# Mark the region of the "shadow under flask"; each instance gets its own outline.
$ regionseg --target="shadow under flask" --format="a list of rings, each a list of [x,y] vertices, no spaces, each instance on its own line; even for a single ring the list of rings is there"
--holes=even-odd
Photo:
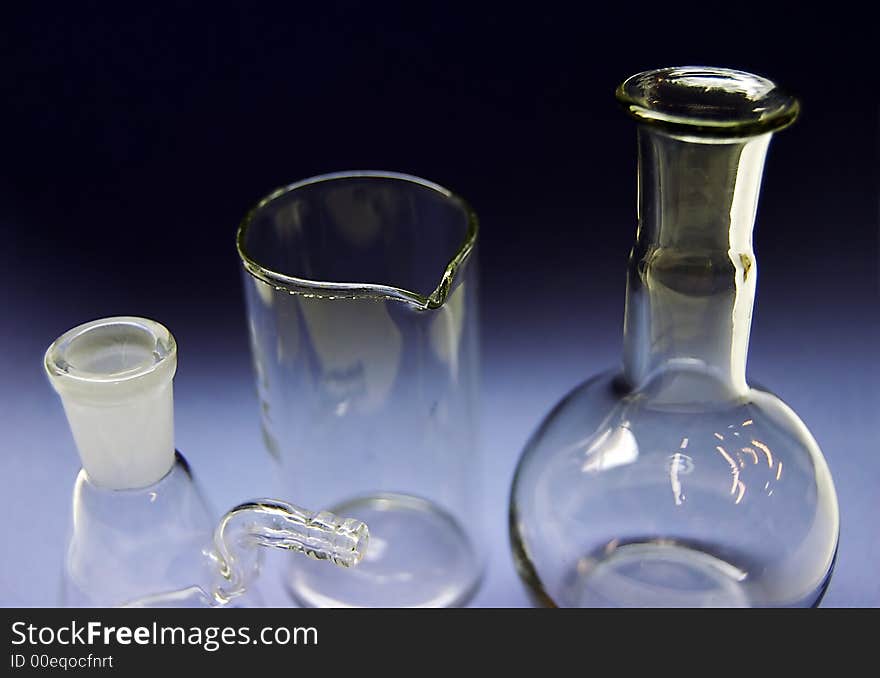
[[[794,121],[799,105],[768,80],[745,72],[688,66],[635,74],[618,88],[617,98],[638,122],[639,217],[636,241],[629,260],[625,313],[623,370],[598,375],[575,389],[552,410],[526,446],[515,475],[510,504],[510,536],[518,571],[539,604],[554,606],[685,606],[812,606],[820,603],[831,574],[838,544],[839,514],[832,478],[817,443],[797,415],[776,396],[746,384],[746,362],[757,270],[751,243],[764,160],[771,135]]]
[[[362,556],[370,537],[362,521],[340,519],[328,512],[311,512],[279,500],[263,499],[245,503],[230,510],[217,522],[204,500],[183,456],[174,450],[172,381],[177,361],[176,341],[165,327],[149,319],[133,317],[112,317],[85,323],[65,333],[50,346],[45,357],[45,369],[62,402],[82,463],[73,491],[73,525],[64,565],[62,602],[63,606],[212,607],[257,603],[253,596],[243,597],[259,571],[263,545],[297,552],[345,567],[354,566]]]

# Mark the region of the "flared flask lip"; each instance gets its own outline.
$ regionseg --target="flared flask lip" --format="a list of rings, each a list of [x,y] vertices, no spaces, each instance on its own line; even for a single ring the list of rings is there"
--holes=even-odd
[[[443,305],[452,289],[457,275],[468,259],[475,246],[479,228],[477,215],[465,200],[445,187],[417,176],[392,171],[370,170],[349,170],[313,176],[277,189],[263,198],[246,215],[239,225],[236,237],[236,245],[239,256],[247,272],[278,290],[284,290],[323,298],[368,299],[383,299],[406,302],[423,309],[435,309]],[[466,216],[467,228],[464,238],[446,266],[437,286],[427,295],[419,292],[394,286],[362,281],[333,281],[312,279],[288,275],[262,265],[247,250],[245,243],[247,233],[257,215],[265,206],[281,197],[299,189],[321,183],[358,178],[386,179],[412,183],[436,192],[458,205]]]
[[[177,357],[176,341],[168,329],[156,321],[137,316],[115,316],[98,319],[81,324],[65,332],[49,346],[44,356],[44,367],[51,383],[60,392],[73,389],[97,396],[117,397],[129,391],[139,391],[170,380],[176,371]],[[126,345],[138,344],[137,350],[126,351]]]
[[[722,139],[751,137],[781,130],[794,122],[799,112],[799,100],[784,92],[771,80],[748,72],[725,68],[701,66],[683,66],[662,68],[638,73],[628,78],[617,88],[616,96],[620,104],[637,120],[646,125],[674,135]]]

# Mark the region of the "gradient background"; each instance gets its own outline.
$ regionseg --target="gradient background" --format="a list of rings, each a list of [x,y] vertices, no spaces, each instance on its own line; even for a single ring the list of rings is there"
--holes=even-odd
[[[722,9],[684,21],[687,12],[646,14],[633,5],[599,15],[542,5],[525,14],[465,6],[347,4],[315,9],[318,3],[234,7],[216,3],[162,10],[126,3],[113,7],[82,2],[6,9],[0,23],[0,226],[5,250],[0,275],[0,441],[3,517],[0,521],[0,605],[54,605],[77,457],[60,405],[42,373],[42,353],[53,339],[76,324],[102,316],[128,314],[152,317],[171,328],[181,349],[175,396],[177,441],[218,510],[267,491],[272,466],[261,444],[233,232],[247,209],[271,189],[307,176],[342,169],[390,169],[416,174],[448,186],[468,199],[481,217],[484,478],[491,561],[475,605],[518,606],[528,603],[511,565],[506,532],[506,501],[511,476],[524,441],[550,407],[578,381],[619,361],[627,255],[635,233],[635,126],[615,106],[613,88],[630,73],[661,66],[700,63],[741,68],[770,76],[802,99],[803,117],[771,143],[756,233],[760,275],[748,371],[800,413],[823,448],[835,478],[841,506],[842,530],[838,565],[824,604],[880,606],[878,395],[878,115],[874,38],[859,33],[857,16],[799,15],[812,31],[766,16],[729,18]],[[286,605],[272,574],[263,584],[269,602]]]

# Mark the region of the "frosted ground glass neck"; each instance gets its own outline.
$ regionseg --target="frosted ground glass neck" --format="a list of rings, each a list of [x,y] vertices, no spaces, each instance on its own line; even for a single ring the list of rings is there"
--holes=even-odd
[[[797,113],[797,102],[779,92],[771,82],[735,71],[689,67],[656,71],[625,82],[618,91],[618,98],[639,121],[638,224],[636,243],[630,255],[624,330],[624,375],[631,388],[650,392],[655,401],[676,404],[737,398],[748,390],[745,373],[757,273],[752,236],[765,157],[772,132],[789,124]]]
[[[50,382],[61,398],[83,467],[90,481],[97,486],[111,490],[131,490],[147,487],[157,482],[171,470],[175,462],[172,380],[177,367],[177,350],[175,340],[165,327],[149,319],[130,316],[121,316],[96,320],[71,329],[56,340],[45,353],[44,366]]]

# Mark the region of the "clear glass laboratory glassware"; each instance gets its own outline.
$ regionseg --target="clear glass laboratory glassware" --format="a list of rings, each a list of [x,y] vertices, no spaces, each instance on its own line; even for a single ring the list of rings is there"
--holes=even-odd
[[[280,464],[281,493],[365,521],[370,527],[372,546],[356,571],[336,573],[299,558],[284,576],[292,596],[303,606],[460,606],[478,585],[482,567],[479,539],[476,388],[477,370],[476,217],[464,201],[442,187],[416,177],[388,172],[347,172],[314,177],[276,191],[263,200],[243,219],[236,240],[242,263],[251,343],[266,446]]]
[[[552,606],[810,606],[819,604],[832,570],[838,542],[839,516],[832,478],[817,443],[797,415],[776,396],[746,383],[746,362],[757,270],[751,240],[764,161],[771,135],[794,121],[799,104],[763,77],[718,68],[686,67],[643,72],[624,81],[616,96],[638,123],[638,228],[628,270],[622,370],[599,374],[575,389],[552,410],[527,445],[516,471],[510,502],[510,535],[518,572],[539,603]]]
[[[261,545],[290,550],[345,567],[355,566],[368,544],[368,530],[360,521],[339,518],[327,512],[315,513],[275,499],[258,500],[235,507],[217,522],[194,481],[186,460],[174,449],[172,380],[177,365],[177,348],[173,337],[164,326],[145,318],[115,317],[88,322],[65,333],[50,346],[43,362],[51,383],[60,396],[83,466],[76,479],[73,492],[73,524],[64,564],[61,604],[68,606],[214,606],[255,603],[245,595],[260,567]]]

